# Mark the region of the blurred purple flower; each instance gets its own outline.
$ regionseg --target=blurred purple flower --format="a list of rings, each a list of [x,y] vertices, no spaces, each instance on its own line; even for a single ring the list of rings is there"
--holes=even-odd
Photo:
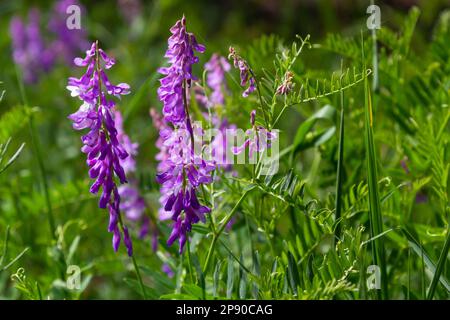
[[[151,238],[153,251],[157,251],[158,235],[156,226],[151,226],[151,222],[149,218],[145,213],[146,205],[144,198],[140,195],[138,183],[135,179],[129,179],[128,184],[122,185],[118,188],[121,199],[120,209],[124,212],[127,219],[136,223],[140,224],[139,237],[141,240],[151,233],[152,237]],[[128,135],[125,132],[123,126],[123,118],[120,112],[117,109],[114,114],[116,123],[118,142],[122,144],[125,150],[129,155],[128,157],[120,161],[121,164],[124,170],[127,175],[135,173],[136,169],[136,162],[134,157],[138,154],[138,144],[132,142]]]
[[[139,15],[141,14],[142,10],[142,4],[140,0],[118,0],[118,4],[119,10],[122,15],[127,22],[127,23],[132,24]]]
[[[225,73],[229,71],[231,67],[227,60],[223,57],[215,53],[211,58],[205,65],[205,70],[207,73],[207,77],[206,81],[208,86],[212,89],[212,92],[209,100],[212,105],[223,105],[225,101],[224,93],[227,89],[225,78]]]
[[[168,264],[164,263],[162,267],[162,271],[170,278],[173,278],[175,274],[172,269]]]
[[[53,41],[51,45],[52,50],[65,60],[67,64],[72,63],[74,58],[84,50],[89,44],[86,37],[86,33],[84,29],[68,29],[67,22],[68,14],[67,9],[73,5],[79,7],[84,12],[84,8],[78,0],[59,0],[54,4],[51,17],[50,18],[48,26],[50,31],[56,35],[56,40]]]
[[[139,144],[137,143],[133,143],[129,137],[125,132],[123,126],[123,119],[122,115],[120,111],[116,110],[114,113],[114,119],[116,124],[117,132],[117,138],[120,144],[124,147],[125,150],[130,156],[122,160],[121,159],[121,164],[125,172],[125,173],[134,172],[136,171],[136,162],[134,157],[138,154],[138,150]]]
[[[28,24],[25,24],[23,20],[17,16],[13,17],[10,23],[10,33],[12,41],[13,57],[15,63],[21,67],[25,83],[36,83],[41,74],[50,70],[53,65],[55,57],[52,49],[46,47],[41,34],[40,27],[40,13],[38,9],[34,8],[29,11]]]
[[[229,53],[228,58],[233,60],[234,67],[240,69],[240,74],[241,86],[245,87],[248,83],[247,89],[243,92],[242,97],[248,97],[248,95],[256,90],[256,82],[252,71],[247,62],[242,57],[238,55],[233,47],[229,47]]]
[[[408,160],[408,158],[406,155],[400,162],[401,166],[406,174],[409,174],[410,172],[409,168],[407,164]]]
[[[78,111],[70,115],[75,130],[89,129],[88,133],[82,137],[83,146],[81,150],[87,155],[87,163],[90,168],[89,173],[90,178],[95,180],[90,189],[91,193],[96,194],[102,187],[102,193],[99,203],[99,208],[108,208],[110,216],[108,231],[113,233],[113,248],[117,252],[121,239],[119,226],[120,214],[120,195],[115,180],[116,176],[122,185],[127,182],[124,170],[120,162],[129,156],[118,140],[117,130],[113,114],[115,102],[107,99],[107,95],[121,96],[129,93],[129,87],[126,83],[115,86],[110,83],[102,68],[110,69],[115,62],[102,49],[98,48],[97,42],[94,42],[89,50],[87,50],[85,59],[77,58],[74,61],[77,66],[88,68],[86,72],[80,79],[69,77],[67,88],[74,96],[78,96],[83,102]],[[123,227],[124,241],[128,254],[132,255],[132,245],[127,228]]]
[[[421,192],[418,192],[416,195],[415,201],[417,204],[424,203],[428,201],[428,199],[427,195]]]

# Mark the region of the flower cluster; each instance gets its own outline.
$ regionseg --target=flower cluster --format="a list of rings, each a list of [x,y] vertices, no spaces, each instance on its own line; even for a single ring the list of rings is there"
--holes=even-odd
[[[286,95],[292,91],[294,85],[292,81],[294,76],[293,72],[287,71],[285,74],[282,82],[278,87],[276,91],[276,94],[279,95]]]
[[[116,102],[108,99],[106,95],[113,95],[118,97],[129,93],[129,86],[123,83],[116,86],[111,84],[103,68],[109,69],[114,65],[114,61],[94,42],[89,50],[87,50],[85,58],[75,58],[74,62],[76,66],[87,67],[86,73],[80,78],[69,77],[67,88],[73,97],[78,97],[83,102],[78,111],[68,116],[73,122],[73,128],[77,130],[89,129],[88,133],[82,137],[83,146],[81,150],[87,155],[87,163],[90,169],[89,174],[90,178],[95,180],[90,189],[91,193],[96,194],[102,187],[102,194],[99,201],[99,208],[108,208],[110,216],[108,231],[113,233],[113,248],[117,252],[121,239],[120,225],[121,226],[125,245],[130,256],[132,255],[132,244],[127,228],[121,224],[120,209],[120,197],[115,178],[122,184],[127,182],[124,169],[121,162],[129,156],[122,144],[118,140],[118,134],[113,112]]]
[[[210,172],[216,168],[212,162],[206,161],[194,153],[194,131],[191,124],[188,112],[187,97],[191,82],[196,79],[192,73],[192,65],[198,62],[198,57],[194,56],[194,51],[204,52],[204,46],[197,43],[194,34],[186,32],[186,20],[184,16],[170,30],[172,34],[168,41],[168,49],[166,53],[170,66],[159,70],[165,77],[160,80],[161,85],[158,91],[159,98],[163,103],[163,120],[153,115],[154,123],[159,127],[160,133],[159,145],[160,149],[158,156],[161,162],[158,168],[157,180],[161,185],[161,201],[160,219],[170,219],[174,221],[173,228],[168,240],[168,246],[178,239],[181,254],[187,238],[187,233],[191,231],[192,224],[205,220],[205,214],[210,212],[209,208],[200,204],[197,197],[197,190],[202,184],[206,184],[212,181]]]
[[[247,62],[242,57],[238,55],[233,47],[229,47],[229,53],[228,58],[233,60],[234,67],[240,69],[240,74],[241,86],[246,86],[248,82],[248,88],[242,93],[243,97],[247,97],[248,95],[256,90],[256,82],[253,73],[250,68]]]
[[[247,147],[249,150],[249,157],[253,159],[253,155],[255,152],[262,153],[267,149],[271,147],[271,141],[277,139],[277,134],[268,130],[262,126],[256,125],[256,110],[253,110],[250,115],[250,121],[252,128],[245,131],[248,138],[244,143],[244,144],[238,147],[233,147],[231,151],[235,154],[239,154],[243,152]]]
[[[196,192],[201,184],[207,184],[212,182],[211,171],[215,169],[214,164],[201,158],[202,157],[193,153],[189,131],[184,127],[180,127],[175,129],[167,128],[159,132],[162,143],[162,147],[161,151],[165,153],[165,159],[160,167],[161,171],[157,174],[157,181],[162,185],[160,203],[161,203],[160,216],[160,220],[173,219],[174,223],[172,232],[168,240],[168,245],[170,245],[178,238],[181,253],[187,238],[186,235],[191,229],[192,224],[205,220],[204,214],[210,212],[209,208],[200,204],[197,198]]]
[[[168,48],[165,55],[171,66],[161,68],[157,71],[166,76],[160,80],[161,85],[158,90],[159,99],[163,102],[163,114],[165,119],[175,125],[179,125],[186,121],[186,117],[185,104],[183,100],[186,96],[186,89],[190,87],[191,81],[196,79],[192,74],[192,65],[198,62],[199,58],[194,55],[194,51],[203,53],[205,49],[204,45],[198,44],[194,35],[186,31],[186,20],[184,16],[170,29],[172,35],[168,41]]]
[[[41,31],[40,20],[40,13],[38,9],[34,8],[29,11],[28,25],[18,16],[13,17],[10,24],[10,33],[12,41],[13,57],[16,64],[20,66],[26,83],[33,83],[37,82],[41,74],[48,72],[55,66],[55,62],[58,58],[62,58],[70,63],[77,54],[83,50],[88,44],[85,31],[82,29],[69,29],[66,23],[67,14],[67,10],[72,4],[82,8],[78,0],[60,0],[55,3],[49,19],[48,30],[52,35],[45,34]],[[48,42],[44,41],[44,38],[52,39]]]

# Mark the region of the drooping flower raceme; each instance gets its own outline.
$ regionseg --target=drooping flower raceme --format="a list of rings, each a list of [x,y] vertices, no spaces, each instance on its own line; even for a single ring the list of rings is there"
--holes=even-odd
[[[242,57],[238,55],[233,47],[229,47],[229,53],[228,58],[233,60],[234,67],[240,69],[240,74],[241,86],[246,86],[248,82],[248,88],[243,92],[242,97],[248,97],[248,95],[256,90],[256,82],[253,73],[250,68],[247,62]]]
[[[120,211],[120,195],[117,187],[116,178],[122,184],[128,182],[121,162],[129,156],[122,144],[118,140],[116,126],[113,113],[115,102],[107,97],[112,95],[118,97],[129,93],[129,86],[124,83],[117,85],[112,85],[103,69],[109,69],[114,65],[114,61],[94,42],[89,50],[86,50],[86,58],[75,58],[74,63],[80,67],[87,67],[86,73],[80,78],[69,77],[67,89],[71,91],[71,95],[83,101],[78,111],[68,116],[73,122],[73,128],[77,130],[88,129],[88,133],[82,137],[83,146],[81,150],[87,155],[87,163],[90,169],[89,174],[90,178],[95,180],[90,189],[90,193],[97,194],[102,187],[102,194],[99,201],[99,208],[108,208],[110,217],[108,231],[113,233],[113,249],[117,251],[121,241],[121,233],[123,234],[124,242],[127,249],[128,255],[132,256],[132,245],[128,230],[121,222]]]
[[[187,233],[191,231],[192,224],[205,220],[205,214],[211,211],[209,207],[200,204],[197,195],[197,189],[203,184],[212,182],[211,172],[215,167],[213,163],[202,159],[201,155],[196,155],[194,151],[194,132],[188,112],[187,97],[191,82],[196,79],[192,73],[192,65],[198,62],[198,57],[194,56],[195,51],[204,53],[205,47],[197,43],[194,34],[186,32],[186,20],[184,16],[170,30],[172,34],[168,41],[168,49],[166,53],[170,66],[159,70],[165,77],[160,80],[161,85],[158,91],[159,98],[163,103],[163,109],[164,123],[159,123],[160,129],[160,155],[163,160],[158,167],[157,181],[161,184],[161,201],[160,219],[173,219],[173,228],[168,240],[168,246],[178,239],[181,254],[187,238]]]
[[[37,8],[29,10],[28,24],[25,24],[23,20],[19,17],[13,17],[10,24],[10,33],[12,41],[13,57],[15,63],[20,66],[24,76],[24,81],[27,83],[35,83],[41,74],[50,70],[53,65],[55,57],[53,50],[47,47],[44,43],[40,28],[40,13]]]
[[[232,152],[235,154],[239,154],[243,152],[247,147],[249,150],[249,157],[252,158],[255,152],[260,153],[271,147],[271,141],[277,139],[277,134],[274,132],[268,131],[265,127],[256,125],[255,119],[256,117],[256,110],[253,110],[250,115],[250,121],[252,128],[245,131],[248,137],[245,141],[243,145],[236,147],[232,147]]]

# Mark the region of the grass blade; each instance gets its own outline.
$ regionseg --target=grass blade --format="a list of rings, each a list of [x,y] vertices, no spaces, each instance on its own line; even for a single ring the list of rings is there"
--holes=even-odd
[[[344,94],[341,90],[340,95],[341,110],[340,119],[339,146],[338,147],[338,158],[337,169],[336,186],[335,217],[336,226],[335,229],[335,240],[340,238],[341,230],[341,224],[340,219],[341,217],[342,199],[343,161],[344,143]]]
[[[371,236],[374,240],[372,243],[372,247],[373,263],[379,267],[381,271],[381,290],[377,292],[378,298],[381,299],[388,299],[387,290],[387,277],[385,256],[384,241],[383,237],[376,237],[383,233],[383,226],[381,209],[381,205],[378,188],[377,159],[376,160],[375,144],[373,136],[373,123],[372,100],[368,81],[366,77],[364,81],[365,103],[365,136],[366,158],[369,202],[369,216]],[[365,60],[364,55],[364,41],[362,38],[362,50],[363,64]]]
[[[429,300],[433,299],[434,294],[444,266],[450,247],[450,233],[448,229],[447,231],[447,235],[445,243],[440,255],[436,269],[434,273],[433,278],[428,291],[427,295],[427,299]],[[450,292],[449,287],[445,288]]]

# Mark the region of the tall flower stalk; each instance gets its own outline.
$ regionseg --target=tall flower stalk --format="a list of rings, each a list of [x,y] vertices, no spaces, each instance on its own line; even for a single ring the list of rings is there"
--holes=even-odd
[[[74,58],[74,64],[80,67],[87,67],[86,73],[80,78],[69,77],[67,88],[73,97],[78,97],[83,102],[78,111],[70,115],[75,130],[89,129],[88,133],[82,137],[83,146],[81,151],[87,155],[87,163],[89,167],[89,177],[95,180],[90,189],[91,193],[96,194],[102,189],[99,204],[99,208],[107,208],[110,216],[108,228],[109,232],[113,233],[113,250],[118,251],[122,236],[129,256],[133,253],[132,244],[127,227],[123,223],[120,213],[120,197],[117,185],[127,182],[124,170],[121,163],[129,156],[122,144],[118,140],[116,126],[113,113],[116,103],[108,97],[111,96],[119,97],[129,93],[129,86],[124,83],[117,85],[112,85],[103,69],[110,69],[116,62],[106,54],[103,50],[98,47],[98,43],[94,42],[89,50],[86,50],[86,58]]]
[[[197,79],[192,73],[192,66],[200,60],[195,55],[195,51],[202,53],[206,48],[202,45],[197,43],[195,36],[186,30],[186,20],[184,16],[170,29],[172,35],[168,41],[168,48],[165,55],[169,63],[168,67],[160,68],[159,72],[165,76],[160,81],[161,85],[158,91],[159,98],[163,103],[163,114],[165,124],[160,128],[161,150],[165,154],[158,168],[157,180],[161,185],[162,196],[160,200],[162,208],[160,212],[160,219],[173,219],[173,228],[168,240],[168,245],[172,245],[174,241],[178,239],[179,245],[180,254],[187,240],[187,235],[191,230],[193,224],[205,220],[205,214],[210,212],[210,208],[200,204],[197,195],[197,191],[200,186],[212,182],[211,173],[215,168],[214,163],[204,160],[201,156],[194,153],[194,129],[191,122],[187,97],[192,81]]]

